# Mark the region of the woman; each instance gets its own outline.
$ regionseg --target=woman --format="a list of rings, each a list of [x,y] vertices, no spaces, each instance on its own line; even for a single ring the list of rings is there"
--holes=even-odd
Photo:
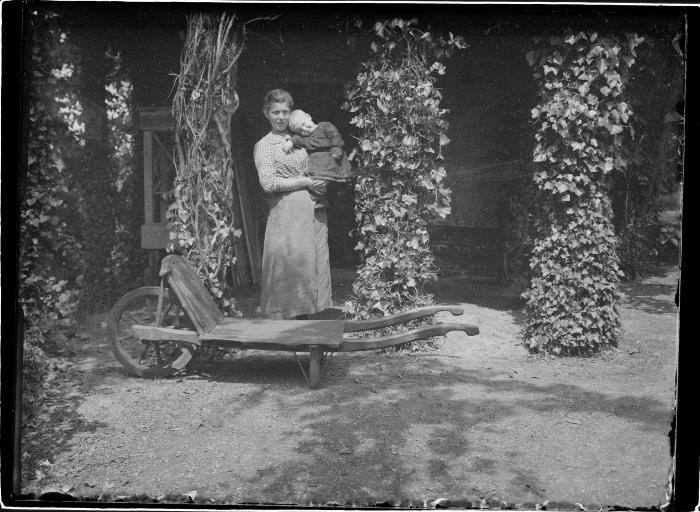
[[[276,89],[267,93],[264,100],[263,113],[270,123],[271,131],[255,144],[254,157],[262,189],[270,195],[271,208],[267,223],[263,251],[261,308],[266,317],[280,319],[307,316],[331,307],[331,289],[328,247],[327,216],[325,208],[319,208],[312,195],[325,193],[325,181],[315,180],[305,175],[308,167],[308,155],[304,149],[296,149],[287,154],[283,151],[283,143],[291,138],[288,126],[293,100],[290,94],[280,89]]]

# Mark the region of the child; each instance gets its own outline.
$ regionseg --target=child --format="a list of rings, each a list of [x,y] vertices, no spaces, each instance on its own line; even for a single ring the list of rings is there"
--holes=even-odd
[[[290,114],[289,128],[294,134],[283,145],[283,149],[287,154],[294,148],[305,148],[309,156],[309,175],[314,178],[342,182],[352,177],[352,171],[346,155],[343,149],[344,141],[335,126],[329,122],[314,123],[310,115],[301,110],[295,110]]]

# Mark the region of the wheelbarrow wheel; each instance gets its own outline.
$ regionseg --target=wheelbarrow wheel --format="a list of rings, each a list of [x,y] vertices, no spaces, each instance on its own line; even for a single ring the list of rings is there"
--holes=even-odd
[[[155,341],[141,340],[132,335],[131,327],[136,324],[156,326],[156,320],[160,288],[155,286],[137,288],[122,296],[108,314],[108,327],[111,347],[115,356],[130,374],[141,377],[165,377],[174,374],[184,368],[193,357],[196,347],[192,344],[180,341]],[[163,302],[161,308],[161,319],[157,326],[162,327],[194,329],[187,315],[175,300],[171,300],[168,289],[164,289]]]

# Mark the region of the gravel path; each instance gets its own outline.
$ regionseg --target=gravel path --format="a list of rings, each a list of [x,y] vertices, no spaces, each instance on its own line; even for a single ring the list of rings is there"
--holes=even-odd
[[[674,395],[676,309],[673,303],[677,272],[668,266],[649,278],[625,286],[623,318],[625,337],[619,348],[595,359],[558,359],[531,357],[516,341],[520,317],[517,297],[509,289],[457,280],[442,280],[435,289],[438,302],[464,304],[466,321],[480,325],[480,336],[450,333],[432,351],[336,354],[319,390],[308,390],[294,358],[287,353],[243,351],[226,358],[198,361],[184,377],[148,381],[127,376],[111,354],[97,319],[84,327],[91,336],[72,372],[71,387],[45,406],[53,413],[51,429],[27,426],[24,441],[32,448],[24,463],[23,491],[39,493],[50,489],[106,499],[145,494],[153,498],[183,500],[183,493],[200,500],[260,503],[368,505],[383,502],[421,505],[443,497],[463,506],[551,502],[608,505],[653,506],[664,502],[664,489],[670,466],[668,434]]]

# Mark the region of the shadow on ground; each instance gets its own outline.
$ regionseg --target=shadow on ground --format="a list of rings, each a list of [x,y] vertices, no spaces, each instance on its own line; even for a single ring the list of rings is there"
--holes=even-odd
[[[294,367],[280,358],[256,357],[223,363],[209,378],[221,382],[250,381],[285,387],[295,398],[292,405],[283,397],[275,397],[280,416],[296,417],[300,410],[314,410],[296,419],[308,432],[297,444],[298,460],[262,468],[247,483],[260,496],[272,501],[288,501],[292,496],[315,502],[337,500],[342,504],[349,495],[361,503],[377,503],[385,500],[420,499],[409,491],[416,478],[430,478],[450,498],[459,498],[471,472],[493,474],[497,461],[483,456],[475,458],[459,475],[450,470],[450,463],[458,458],[483,454],[483,447],[473,447],[469,430],[475,427],[481,431],[497,428],[499,422],[518,415],[547,418],[554,414],[582,414],[603,413],[638,424],[640,431],[658,431],[666,428],[667,405],[653,399],[630,396],[612,396],[564,383],[541,385],[499,377],[488,371],[472,371],[442,362],[439,373],[429,372],[437,367],[433,361],[422,360],[411,366],[398,361],[395,369],[379,370],[366,359],[353,361],[341,355],[320,390],[308,390],[290,374]],[[535,499],[544,496],[544,486],[529,468],[518,466],[523,461],[513,452],[508,491],[514,496],[529,492]],[[421,451],[429,450],[428,469],[417,470],[410,456],[413,432],[429,429],[430,442]],[[461,386],[480,389],[479,397],[459,398],[454,391]],[[360,379],[348,374],[348,368],[360,371]],[[300,432],[291,428],[287,436],[298,437]],[[379,482],[385,495],[374,495]]]
[[[429,288],[429,292],[434,294],[435,302],[443,304],[456,304],[465,303],[501,311],[517,311],[521,308],[522,303],[517,290],[504,286],[478,282],[468,279],[443,278]]]
[[[651,314],[660,314],[675,313],[676,307],[674,299],[677,287],[673,285],[653,283],[634,283],[635,294],[626,294],[625,302],[628,307],[642,311]],[[628,292],[631,285],[624,285],[621,290]]]
[[[51,396],[41,404],[41,408],[34,408],[35,412],[23,422],[21,445],[23,453],[31,454],[30,458],[23,457],[21,482],[32,480],[40,482],[46,477],[61,477],[63,468],[56,468],[53,463],[60,454],[75,449],[72,442],[77,435],[93,434],[109,426],[105,423],[100,421],[86,421],[78,411],[81,404],[85,401],[85,396]],[[74,456],[79,459],[79,449]]]
[[[489,490],[470,487],[474,475],[487,475],[503,489],[504,497],[525,495],[538,502],[548,499],[544,475],[531,466],[532,446],[517,448],[497,446],[507,433],[538,433],[537,421],[544,425],[556,416],[562,423],[553,438],[562,446],[584,430],[568,430],[562,416],[597,415],[588,422],[594,429],[599,421],[630,431],[623,439],[645,439],[643,433],[668,431],[668,405],[653,397],[627,394],[619,390],[620,378],[607,380],[609,392],[589,389],[553,374],[548,379],[510,378],[506,374],[513,360],[499,361],[497,353],[487,368],[439,354],[382,354],[375,352],[334,355],[318,390],[308,390],[298,362],[308,369],[308,355],[262,351],[233,352],[228,358],[196,359],[179,376],[149,385],[171,404],[193,404],[183,399],[177,403],[174,389],[187,389],[187,379],[214,385],[199,388],[210,395],[228,390],[236,409],[224,417],[236,421],[235,411],[244,411],[257,421],[240,429],[252,444],[243,446],[228,438],[231,459],[238,462],[244,454],[256,458],[267,438],[255,429],[268,420],[259,413],[275,410],[275,430],[299,456],[285,457],[254,470],[244,465],[238,478],[251,502],[318,504],[334,500],[343,505],[350,496],[360,505],[409,499],[422,503],[423,494],[455,499],[473,493],[487,497]],[[84,400],[78,396],[64,396],[50,403],[55,406],[30,434],[40,450],[32,470],[46,457],[64,456],[79,470],[79,449],[71,445],[76,431],[111,435],[115,427],[98,421],[87,422],[76,412]],[[506,338],[519,318],[520,299],[515,291],[454,278],[434,287],[436,302],[481,307],[484,332],[507,326]],[[85,368],[79,385],[82,395],[121,394],[135,378],[127,375],[110,354],[104,333],[96,335],[89,347],[93,367]],[[636,283],[624,306],[660,316],[676,310],[671,299],[675,287],[652,282]],[[196,427],[186,433],[187,442],[200,446],[211,445],[220,433],[196,428],[201,411],[184,409],[178,417],[178,428],[187,420]],[[220,492],[234,492],[231,475],[218,482],[210,476],[211,460],[187,461],[187,467],[204,472]],[[168,426],[162,420],[145,426],[157,446]],[[601,363],[590,378],[606,379],[607,366]],[[256,288],[251,288],[246,311],[254,311]],[[167,486],[186,485],[169,475]],[[603,468],[608,461],[598,461],[587,472]],[[145,461],[141,457],[129,471],[142,468]],[[553,461],[539,464],[562,472]],[[100,437],[91,436],[93,446],[100,446]],[[646,323],[659,319],[641,315]],[[535,364],[528,366],[531,374],[539,367]],[[233,383],[247,386],[216,386]]]

